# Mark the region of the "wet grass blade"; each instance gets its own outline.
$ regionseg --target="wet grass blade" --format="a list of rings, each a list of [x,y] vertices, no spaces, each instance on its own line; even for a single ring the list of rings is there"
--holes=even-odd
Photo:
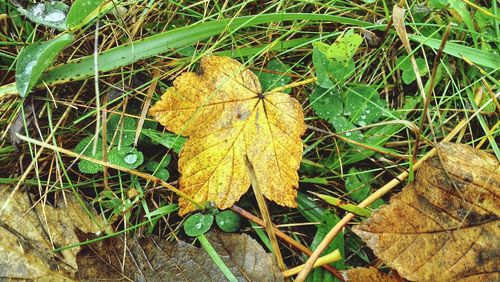
[[[472,62],[476,64],[494,69],[500,68],[500,57],[497,55],[455,43],[447,42],[443,52],[458,58],[467,58]],[[408,35],[411,40],[419,42],[432,48],[438,50],[441,43],[441,39],[428,38],[428,37],[413,35]]]
[[[64,34],[49,41],[41,43],[37,43],[24,47],[21,51],[17,59],[16,68],[16,88],[21,97],[24,97],[36,84],[42,75],[43,71],[50,65],[61,50],[73,41],[73,36],[69,34]]]
[[[289,14],[264,14],[253,16],[247,16],[231,19],[227,19],[191,25],[151,36],[134,42],[129,44],[112,48],[99,54],[99,71],[104,72],[132,64],[137,61],[164,53],[170,50],[190,45],[194,43],[224,32],[234,32],[242,28],[255,26],[266,23],[298,20],[321,21],[326,21],[352,25],[363,27],[369,27],[378,26],[371,23],[339,16],[301,13],[291,13]],[[54,85],[75,80],[81,80],[90,77],[94,75],[94,69],[93,54],[74,61],[55,67],[44,74],[42,78],[46,85]],[[0,96],[8,94],[15,94],[16,90],[9,85],[0,87]]]

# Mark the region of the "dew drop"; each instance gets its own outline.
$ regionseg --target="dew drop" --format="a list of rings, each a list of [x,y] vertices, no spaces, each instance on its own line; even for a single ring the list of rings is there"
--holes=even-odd
[[[194,227],[194,228],[198,230],[202,228],[202,224],[203,223],[199,222],[195,224]]]
[[[61,11],[55,10],[50,12],[44,16],[44,20],[48,22],[58,22],[63,21],[66,17],[66,15]]]
[[[137,160],[137,156],[138,155],[130,153],[132,154],[128,154],[124,157],[124,161],[128,164],[134,164]]]

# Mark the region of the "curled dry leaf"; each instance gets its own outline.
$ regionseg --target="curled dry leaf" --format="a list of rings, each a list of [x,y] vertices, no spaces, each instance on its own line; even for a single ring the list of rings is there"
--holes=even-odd
[[[33,208],[27,193],[17,192],[12,197],[6,207],[0,214],[0,279],[7,278],[52,281],[70,280],[73,276],[77,269],[76,255],[80,248],[67,249],[59,253],[52,253],[53,249],[78,243],[78,239],[74,231],[75,228],[92,233],[99,231],[98,227],[87,215],[82,208],[73,198],[68,195],[67,206],[60,208],[56,208],[38,203]],[[0,186],[0,208],[4,205],[12,190],[5,186]]]
[[[164,281],[226,281],[225,277],[209,256],[204,250],[183,242],[170,242],[152,237],[137,239],[122,237],[115,237],[87,245],[86,245],[78,255],[78,265],[80,270],[77,274],[78,279],[83,280]],[[276,264],[271,254],[266,253],[258,243],[246,234],[239,234],[217,233],[207,233],[207,237],[220,257],[239,281],[284,281],[283,277]]]
[[[362,238],[380,259],[399,272],[402,277],[412,281],[500,281],[500,269],[500,223],[499,219],[500,209],[500,173],[498,160],[491,155],[465,145],[442,143],[438,145],[440,158],[436,157],[429,159],[416,174],[415,181],[404,188],[402,192],[391,199],[390,205],[383,206],[364,223],[353,229],[355,233]]]
[[[250,183],[244,161],[247,155],[255,170],[263,194],[269,199],[286,206],[295,207],[298,182],[298,170],[302,155],[302,143],[300,137],[305,130],[301,105],[293,98],[283,93],[273,92],[262,93],[261,87],[256,75],[236,61],[227,57],[208,56],[202,59],[199,73],[190,72],[184,73],[174,81],[174,85],[163,95],[161,100],[150,109],[150,114],[170,131],[189,137],[181,152],[179,161],[180,179],[180,189],[198,202],[213,201],[221,210],[230,207],[248,190]],[[181,198],[179,214],[183,215],[195,209],[190,202]]]
[[[364,282],[368,281],[373,282],[399,282],[406,281],[397,275],[391,274],[387,274],[378,270],[378,269],[373,267],[367,268],[360,267],[354,268],[342,272],[343,277],[345,281],[350,282]]]

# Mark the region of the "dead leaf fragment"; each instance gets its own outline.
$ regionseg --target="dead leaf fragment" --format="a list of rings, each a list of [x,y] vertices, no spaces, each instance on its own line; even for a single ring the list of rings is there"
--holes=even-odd
[[[0,215],[0,279],[7,278],[54,281],[71,280],[77,269],[76,256],[79,248],[68,249],[58,253],[53,253],[52,249],[79,243],[73,229],[78,228],[86,232],[99,232],[98,226],[90,220],[79,204],[68,196],[68,205],[57,209],[47,205],[37,204],[33,208],[26,193],[18,192],[13,195],[5,209]],[[12,192],[7,186],[0,186],[0,205],[1,207]]]
[[[78,261],[79,271],[76,276],[81,280],[113,280],[154,281],[226,281],[226,278],[204,250],[183,242],[170,242],[152,237],[137,239],[121,237],[114,237],[109,239],[86,245],[78,255]],[[283,281],[283,278],[271,254],[266,253],[258,243],[246,234],[208,233],[207,237],[220,257],[239,281]]]
[[[298,170],[302,155],[302,143],[300,137],[305,130],[301,105],[287,94],[275,92],[263,93],[256,75],[236,61],[227,57],[208,56],[201,60],[200,73],[188,72],[175,79],[174,84],[150,110],[150,114],[170,131],[189,137],[181,152],[179,161],[180,179],[180,189],[198,202],[213,201],[221,210],[230,207],[248,190],[250,183],[244,161],[246,155],[254,166],[262,192],[267,198],[285,206],[295,207],[298,182]],[[194,210],[194,205],[181,198],[179,213],[182,215]]]
[[[353,268],[342,272],[344,280],[348,282],[364,282],[368,281],[373,282],[399,282],[406,281],[396,275],[391,274],[387,274],[378,270],[378,269],[373,267],[367,268],[359,267],[357,268]]]
[[[402,192],[391,199],[390,205],[383,206],[366,221],[353,230],[373,249],[375,254],[389,266],[397,270],[402,277],[412,281],[500,281],[500,223],[499,219],[500,209],[500,177],[499,162],[493,156],[465,145],[446,143],[442,143],[437,146],[442,160],[436,157],[428,159],[416,174],[415,181],[404,188]]]

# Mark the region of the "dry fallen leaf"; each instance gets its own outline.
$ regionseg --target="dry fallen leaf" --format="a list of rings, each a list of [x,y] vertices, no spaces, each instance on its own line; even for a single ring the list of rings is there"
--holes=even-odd
[[[345,281],[350,282],[367,282],[365,281],[374,282],[399,282],[406,281],[396,275],[383,273],[376,268],[372,267],[368,268],[359,267],[357,268],[353,268],[342,272],[343,277]]]
[[[286,206],[295,207],[298,182],[297,172],[302,156],[302,143],[300,137],[305,130],[301,105],[294,99],[283,93],[274,92],[262,93],[261,87],[256,75],[236,61],[227,57],[208,56],[202,59],[199,74],[192,72],[184,73],[174,81],[174,85],[163,95],[161,100],[150,109],[150,114],[170,131],[189,137],[181,152],[179,161],[180,179],[180,189],[198,202],[213,201],[221,210],[230,207],[248,190],[250,183],[244,161],[246,154],[253,165],[263,194],[269,199]],[[180,203],[180,215],[185,214],[195,209],[192,204],[181,198]]]
[[[18,192],[13,195],[5,209],[0,215],[0,279],[7,278],[54,281],[70,280],[77,269],[76,255],[80,248],[67,249],[59,253],[53,253],[52,249],[79,243],[74,230],[75,228],[92,233],[99,231],[97,225],[92,222],[78,203],[68,196],[67,206],[60,208],[54,208],[47,205],[38,204],[33,207],[26,193]],[[0,186],[0,207],[4,204],[12,190],[5,186]]]
[[[180,241],[176,242],[170,242],[152,237],[137,239],[121,237],[114,237],[109,239],[86,245],[78,255],[78,265],[80,270],[77,274],[78,279],[83,280],[163,281],[226,281],[225,277],[206,252],[202,249]],[[208,239],[220,257],[239,281],[284,281],[283,277],[276,264],[271,254],[266,253],[258,243],[246,234],[233,234],[215,232],[206,234]]]
[[[500,177],[499,162],[493,156],[465,145],[442,143],[438,145],[440,158],[436,157],[430,159],[418,170],[414,182],[405,187],[402,192],[391,199],[390,205],[384,206],[376,212],[364,223],[352,230],[359,236],[373,249],[375,254],[389,266],[398,271],[401,276],[412,281],[500,281],[500,233],[499,215],[500,211]]]

